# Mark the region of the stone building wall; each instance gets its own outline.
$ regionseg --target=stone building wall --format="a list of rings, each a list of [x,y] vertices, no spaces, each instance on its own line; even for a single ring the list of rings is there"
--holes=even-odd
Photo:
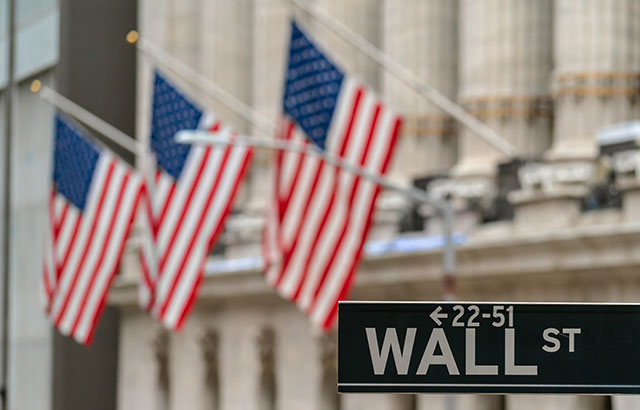
[[[441,0],[387,0],[383,2],[382,17],[382,49],[414,74],[435,87],[442,93],[450,98],[455,100],[457,89],[458,54],[451,51],[457,48],[458,12],[457,1]],[[455,161],[456,151],[453,120],[440,109],[390,74],[385,72],[383,76],[383,95],[385,102],[405,116],[405,121],[396,154],[396,158],[403,158],[393,162],[390,172],[392,178],[404,183],[407,178],[424,176],[429,174],[445,172]]]
[[[638,96],[640,69],[640,48],[637,43],[640,36],[640,3],[634,0],[612,1],[587,0],[578,2],[567,0],[557,0],[554,5],[555,30],[554,39],[554,55],[555,65],[552,80],[555,108],[555,126],[553,132],[553,146],[546,156],[553,161],[593,160],[597,154],[596,133],[601,126],[640,118],[640,103]]]
[[[480,119],[515,147],[518,156],[528,158],[540,156],[550,144],[552,107],[550,99],[549,78],[552,67],[552,0],[527,1],[523,0],[460,0],[459,85],[458,101],[473,115]],[[504,155],[465,127],[460,127],[460,143],[459,158],[453,173],[461,177],[486,177],[495,174],[497,162],[506,160]]]
[[[331,359],[331,349],[296,307],[278,296],[264,280],[258,268],[228,273],[212,272],[204,281],[199,304],[181,332],[168,334],[164,349],[159,336],[166,333],[146,314],[135,306],[135,281],[121,282],[112,296],[112,303],[122,306],[122,312],[119,409],[126,410],[140,407],[177,410],[209,408],[211,388],[207,381],[206,336],[214,332],[218,340],[213,354],[217,355],[218,386],[212,391],[219,393],[218,409],[262,409],[265,404],[281,410],[316,409],[354,409],[399,410],[444,409],[444,397],[435,395],[412,396],[344,394],[335,402],[335,391],[327,390],[323,384]],[[640,224],[622,225],[613,219],[559,230],[552,234],[532,232],[518,233],[511,231],[477,238],[458,250],[457,298],[461,300],[563,301],[574,302],[640,302],[640,282],[637,274],[640,264]],[[366,256],[362,264],[352,298],[356,300],[439,300],[441,296],[441,253],[436,251],[392,252],[384,255]],[[504,398],[497,396],[455,396],[456,409],[513,410],[535,406],[551,410],[626,410],[638,405],[637,398],[614,398],[612,408],[608,397],[528,396],[517,395]],[[168,397],[169,407],[150,407],[149,397]],[[168,383],[163,382],[161,368],[168,363]]]
[[[638,102],[640,74],[640,2],[633,0],[312,0],[447,96],[457,101],[514,145],[519,157],[541,159],[551,164],[576,160],[594,162],[596,131],[602,125],[640,117]],[[119,409],[312,410],[391,410],[472,409],[510,410],[534,408],[550,409],[629,410],[640,407],[637,398],[582,396],[457,396],[454,400],[436,395],[335,395],[335,338],[313,331],[304,315],[270,289],[256,266],[225,272],[210,271],[205,280],[198,305],[182,332],[169,334],[135,306],[136,266],[130,262],[110,298],[122,311],[119,369]],[[513,202],[517,208],[515,221],[505,220],[489,224],[474,223],[467,229],[468,241],[458,249],[457,296],[460,300],[566,301],[640,302],[640,248],[639,178],[635,177],[635,190],[624,191],[623,208],[582,213],[575,197],[570,208],[554,206],[549,196],[528,193]],[[146,36],[270,119],[278,118],[288,29],[288,8],[280,0],[140,0],[140,31]],[[446,172],[455,180],[480,178],[493,185],[498,163],[506,158],[402,84],[302,12],[295,12],[305,27],[340,65],[382,94],[386,102],[408,117],[391,175],[395,180],[407,185],[413,177]],[[440,300],[442,282],[441,252],[400,252],[365,256],[352,298],[363,300]],[[262,213],[269,190],[269,155],[259,154],[238,206],[239,212],[227,224],[225,258],[258,257]],[[140,54],[138,93],[138,135],[144,141],[148,134],[151,62]],[[182,87],[243,132],[261,133],[193,85],[176,78]],[[398,213],[386,213],[384,197],[376,214],[381,239],[397,238]],[[127,259],[136,258],[132,247]]]

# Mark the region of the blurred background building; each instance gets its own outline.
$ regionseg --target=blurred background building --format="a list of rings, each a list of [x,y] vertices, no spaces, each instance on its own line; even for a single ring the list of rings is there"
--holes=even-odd
[[[260,235],[270,187],[270,154],[259,152],[221,243],[210,259],[197,306],[181,332],[169,334],[135,304],[139,272],[135,239],[131,241],[121,275],[112,290],[110,312],[102,320],[93,348],[87,351],[54,334],[41,311],[37,290],[40,273],[40,237],[44,227],[53,109],[27,91],[35,75],[88,109],[145,143],[149,137],[152,71],[158,68],[242,133],[261,136],[260,131],[201,90],[125,44],[124,35],[132,28],[270,119],[279,116],[290,15],[294,15],[340,65],[374,89],[407,118],[391,170],[392,180],[415,185],[454,203],[459,238],[456,298],[463,300],[640,302],[640,158],[633,124],[613,130],[604,127],[640,119],[640,0],[312,0],[495,130],[516,148],[516,157],[506,157],[306,15],[277,0],[141,0],[137,1],[18,0],[18,31],[12,167],[10,409],[235,409],[410,410],[445,409],[444,395],[336,395],[335,334],[318,334],[295,306],[279,297],[261,276]],[[394,193],[383,193],[352,298],[366,300],[438,300],[442,298],[441,220],[434,210],[411,203]],[[640,409],[640,399],[629,397],[572,396],[457,396],[456,409],[550,409],[623,410]],[[0,20],[5,28],[7,0],[1,0]],[[0,52],[6,53],[7,34],[0,31]],[[0,85],[6,84],[6,64],[1,64]]]
[[[94,348],[86,349],[54,332],[49,321],[44,314],[40,290],[43,236],[47,225],[46,212],[51,168],[54,108],[29,91],[29,87],[34,78],[38,78],[131,135],[135,128],[136,55],[133,49],[122,42],[122,35],[137,23],[137,4],[128,1],[90,2],[79,0],[15,0],[15,52],[12,125],[9,136],[6,129],[5,106],[7,100],[9,21],[9,0],[0,0],[0,137],[2,146],[0,180],[2,204],[8,192],[4,165],[7,158],[6,141],[12,138],[11,161],[10,223],[7,227],[3,218],[1,230],[9,230],[10,264],[8,405],[9,409],[114,409],[116,405],[116,386],[118,347],[118,309],[109,307],[101,324]]]

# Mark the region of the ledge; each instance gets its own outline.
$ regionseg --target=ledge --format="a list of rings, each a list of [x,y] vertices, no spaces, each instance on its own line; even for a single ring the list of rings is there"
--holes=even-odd
[[[514,205],[520,205],[538,203],[558,199],[579,199],[584,197],[588,192],[587,188],[583,186],[573,185],[552,185],[540,190],[526,189],[509,192],[507,196],[508,200]]]
[[[640,222],[629,222],[619,224],[573,228],[550,232],[515,232],[492,238],[480,237],[458,247],[457,258],[458,268],[456,272],[458,287],[463,290],[486,285],[492,279],[522,283],[552,279],[557,282],[563,276],[569,278],[583,274],[593,277],[606,273],[606,278],[621,277],[637,277],[640,281]],[[421,251],[393,251],[378,255],[367,254],[361,264],[353,294],[353,298],[386,299],[410,299],[414,297],[427,298],[436,300],[440,298],[442,271],[442,255],[440,249]],[[256,303],[260,301],[282,301],[264,279],[258,266],[253,268],[206,275],[200,293],[200,303]],[[110,293],[109,301],[113,306],[136,306],[137,282],[130,279],[117,278]]]

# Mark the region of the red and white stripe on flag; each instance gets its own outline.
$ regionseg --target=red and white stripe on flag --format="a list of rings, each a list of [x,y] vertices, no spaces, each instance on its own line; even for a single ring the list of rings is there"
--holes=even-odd
[[[146,219],[147,231],[140,250],[141,262],[144,278],[139,290],[140,303],[145,307],[169,329],[180,329],[196,298],[207,256],[223,229],[225,220],[228,215],[252,157],[252,149],[245,146],[228,146],[223,148],[208,146],[192,146],[179,178],[175,179],[162,170],[157,172],[151,192],[151,202],[148,206],[150,218]],[[212,114],[204,114],[197,128],[231,134],[231,129],[222,125]]]
[[[338,301],[346,298],[352,285],[372,218],[380,187],[367,180],[329,165],[320,159],[293,152],[277,152],[275,163],[275,194],[264,234],[263,249],[266,277],[282,296],[293,301],[310,316],[313,323],[326,330],[331,328],[337,313]],[[345,76],[327,136],[327,151],[371,172],[386,174],[401,124],[401,118],[385,107],[370,91]],[[282,122],[279,138],[306,144],[307,139],[301,129],[285,118]]]
[[[51,191],[49,222],[46,239],[43,281],[47,312],[54,324],[62,334],[71,336],[81,344],[90,345],[99,319],[104,308],[111,283],[117,271],[127,237],[139,203],[144,193],[143,180],[131,168],[108,152],[103,151],[97,160],[86,198],[84,209],[80,209],[61,194]]]

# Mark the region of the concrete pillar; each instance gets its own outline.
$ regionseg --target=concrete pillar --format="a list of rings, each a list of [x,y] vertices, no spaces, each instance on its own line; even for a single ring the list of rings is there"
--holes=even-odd
[[[0,228],[9,230],[10,273],[9,296],[8,408],[19,410],[26,409],[52,409],[52,378],[54,374],[53,345],[53,331],[50,322],[44,313],[41,302],[42,240],[48,222],[47,213],[50,165],[52,156],[53,108],[47,103],[31,93],[28,82],[17,85],[13,103],[12,168],[12,200],[10,206],[11,224]],[[52,73],[48,72],[41,77],[43,82],[53,83]],[[4,133],[4,123],[0,117],[0,134]],[[0,167],[4,170],[4,153],[3,149]],[[2,198],[5,194],[6,187],[2,181]],[[7,136],[2,135],[2,148]],[[4,171],[0,175],[4,182]],[[5,109],[1,103],[0,109]]]
[[[378,92],[380,91],[380,82],[381,68],[368,57],[317,23],[312,22],[310,28],[314,37],[321,45],[324,51],[347,72]],[[381,0],[353,0],[349,1],[337,0],[312,0],[352,30],[365,38],[374,45],[381,46]]]
[[[612,410],[640,410],[640,396],[614,396],[611,398],[612,402]]]
[[[275,119],[279,112],[283,70],[288,31],[287,18],[287,7],[277,0],[242,0],[230,2],[226,0],[203,1],[199,0],[162,0],[158,2],[141,1],[139,7],[141,34],[166,50],[170,54],[241,101],[253,107],[269,119]],[[262,215],[265,201],[270,184],[268,166],[271,156],[270,152],[258,151],[236,203]],[[176,75],[171,75],[171,79],[192,99],[204,109],[210,110],[240,133],[248,135],[262,135],[245,119],[197,86]],[[140,52],[138,74],[138,112],[137,136],[143,143],[149,140],[150,106],[152,92],[152,72],[156,65]]]
[[[275,121],[281,114],[282,109],[281,98],[289,35],[288,10],[285,4],[277,0],[243,0],[239,1],[215,0],[200,3],[200,35],[204,57],[200,61],[201,73],[210,80],[238,99],[250,106],[267,119]],[[238,204],[242,203],[245,212],[255,215],[263,215],[271,184],[270,161],[273,153],[262,150],[257,150],[246,180],[239,194]],[[226,122],[233,126],[235,130],[246,135],[272,137],[271,133],[260,130],[219,102],[206,95],[202,95],[202,101]]]
[[[414,397],[406,394],[343,394],[341,410],[414,410]]]
[[[457,91],[457,42],[458,2],[449,0],[384,0],[382,9],[381,46],[385,52],[409,70],[448,97],[454,99]],[[456,151],[453,120],[430,102],[387,72],[383,72],[383,98],[386,103],[404,116],[404,123],[402,132],[390,170],[390,177],[406,184],[407,179],[445,171],[454,163]]]
[[[534,218],[519,218],[518,214],[535,204],[554,208],[553,215],[574,215],[580,200],[587,194],[589,185],[597,181],[598,175],[595,160],[598,153],[597,130],[603,126],[640,117],[640,104],[638,100],[637,79],[640,74],[640,50],[637,46],[640,30],[637,22],[640,17],[640,3],[633,0],[586,0],[578,2],[570,0],[559,0],[554,3],[554,62],[553,87],[555,120],[552,146],[545,154],[546,164],[527,166],[521,173],[522,192],[515,193],[511,198],[516,207],[516,221],[521,220],[525,225],[539,230],[539,223],[549,224],[550,212],[529,212]],[[570,219],[560,218],[557,226],[571,224]]]
[[[447,398],[443,395],[424,394],[416,396],[416,406],[415,410],[446,410],[446,405],[445,401]]]
[[[257,351],[259,359],[258,386],[256,398],[257,398],[257,410],[275,410],[277,398],[277,385],[275,373],[275,355],[276,335],[273,328],[267,327],[261,328],[256,336]]]
[[[200,73],[220,87],[238,99],[246,103],[250,103],[252,90],[251,73],[256,64],[252,59],[253,44],[252,40],[255,32],[254,21],[254,14],[255,0],[227,1],[223,0],[203,1],[199,8],[200,32],[200,42],[204,56],[200,61]],[[211,109],[226,123],[233,126],[238,133],[246,133],[250,131],[247,121],[229,109],[224,105],[203,93],[200,103]]]
[[[606,410],[607,396],[569,396],[539,395],[510,395],[506,397],[506,410],[516,409],[519,410]]]
[[[552,61],[551,44],[552,22],[552,2],[548,0],[531,1],[513,0],[460,0],[460,72],[459,101],[472,114],[483,121],[514,146],[521,157],[537,157],[550,145],[551,112],[548,82]],[[498,161],[505,159],[504,155],[466,128],[461,126],[459,158],[453,173],[459,178],[490,178],[494,175]]]
[[[222,376],[220,373],[220,358],[221,354],[219,346],[220,335],[218,330],[214,328],[207,328],[202,334],[199,339],[200,348],[202,351],[202,356],[204,360],[204,384],[205,390],[203,400],[206,409],[211,410],[221,410],[220,387]]]
[[[122,410],[131,410],[143,408],[153,410],[163,410],[168,408],[167,392],[162,392],[162,381],[163,377],[162,370],[159,365],[158,354],[163,331],[158,323],[150,319],[148,314],[137,307],[121,308],[120,336],[118,363],[117,409]]]
[[[503,410],[503,400],[502,396],[488,395],[437,395],[427,394],[417,396],[416,406],[415,410],[451,410],[451,407],[456,410]]]
[[[337,365],[330,357],[335,354],[335,340],[327,336],[327,340],[318,340],[310,331],[310,325],[306,317],[297,311],[296,307],[285,301],[286,309],[264,312],[265,316],[274,321],[274,328],[278,330],[275,357],[275,371],[277,386],[277,409],[339,410],[331,406],[337,397],[335,380],[331,389],[324,390],[325,379],[331,376],[328,369],[324,367],[326,363],[328,367]],[[287,326],[281,326],[280,323],[287,323]],[[326,344],[322,342],[331,342]]]
[[[198,311],[193,313],[181,331],[171,335],[171,342],[169,346],[169,378],[171,387],[170,402],[169,410],[179,410],[187,408],[191,410],[209,410],[214,409],[207,400],[209,396],[207,381],[207,364],[203,350],[202,339],[205,335],[206,330],[202,326],[202,321]]]
[[[201,0],[167,0],[167,18],[166,22],[167,26],[166,50],[181,61],[193,68],[199,68],[201,58],[207,58],[208,56],[202,53],[202,43],[200,39],[201,26],[204,22],[199,18],[201,10]]]
[[[250,410],[262,410],[261,393],[261,373],[264,369],[260,351],[261,345],[260,338],[262,327],[256,323],[260,318],[260,313],[250,310],[246,310],[237,305],[224,311],[228,313],[219,324],[219,328],[224,330],[220,332],[220,351],[225,353],[220,354],[220,374],[224,375],[220,385],[221,409],[227,409],[239,408]],[[209,311],[209,315],[213,315],[213,311]]]
[[[552,0],[527,1],[517,0],[459,0],[459,73],[458,102],[471,114],[486,124],[515,148],[517,158],[534,158],[540,156],[550,144],[551,124],[551,110],[548,80],[552,65],[551,29],[552,25]],[[428,190],[435,198],[454,198],[454,209],[467,220],[481,220],[484,213],[493,207],[495,199],[499,193],[495,179],[499,163],[507,161],[507,156],[460,123],[458,128],[458,159],[451,172],[452,179],[439,180],[431,183]]]
[[[253,20],[254,30],[252,40],[252,68],[250,83],[252,88],[250,104],[256,111],[269,120],[276,121],[282,114],[282,99],[285,69],[288,53],[290,8],[280,0],[255,0]],[[272,185],[271,162],[273,152],[266,150],[257,150],[254,155],[253,163],[249,171],[250,178],[246,181],[250,199],[246,202],[245,211],[262,221],[268,203],[270,199]],[[273,137],[254,127],[248,128],[252,134]],[[260,232],[256,231],[252,235],[254,239],[261,237]]]
[[[341,410],[340,404],[341,398],[336,389],[337,383],[337,333],[332,333],[319,335],[317,338],[317,343],[319,350],[319,359],[321,376],[320,377],[320,395],[319,393],[316,409],[321,410]]]
[[[637,98],[637,78],[640,72],[640,49],[637,45],[637,40],[640,36],[640,27],[637,23],[640,18],[640,4],[635,0],[585,0],[578,2],[571,0],[557,0],[555,4],[554,17],[555,22],[554,51],[555,68],[553,78],[553,85],[555,108],[555,124],[552,147],[545,156],[552,161],[590,161],[597,155],[596,132],[602,126],[640,117],[640,102]]]
[[[286,4],[278,0],[255,0],[253,23],[255,27],[252,40],[254,45],[252,50],[253,66],[251,77],[252,90],[251,95],[251,102],[254,109],[267,118],[274,120],[282,113],[282,101],[283,85],[288,54],[289,36],[289,9]]]
[[[442,395],[416,395],[418,396],[403,394],[342,394],[343,397],[341,410],[443,410],[448,409],[447,404],[447,400],[453,399],[454,410],[503,410],[503,400],[502,396],[487,395],[456,395],[447,397]]]
[[[503,410],[503,405],[504,401],[503,396],[489,395],[458,395],[455,399],[455,408],[461,410]]]

